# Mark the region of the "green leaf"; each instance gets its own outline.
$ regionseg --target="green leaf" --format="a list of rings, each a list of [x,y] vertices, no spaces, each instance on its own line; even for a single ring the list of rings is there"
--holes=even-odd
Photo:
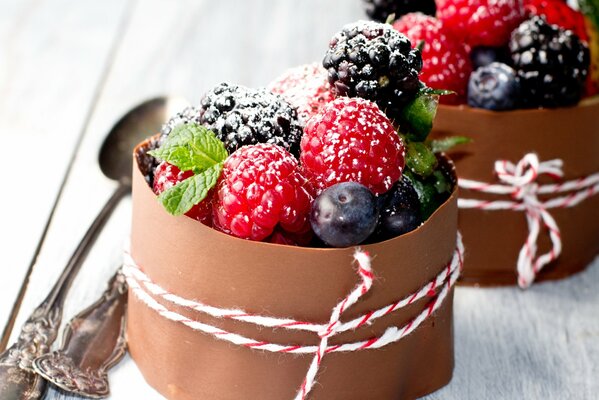
[[[385,22],[386,24],[390,24],[391,25],[395,22],[396,18],[396,14],[395,13],[391,13],[387,18]]]
[[[405,175],[409,179],[413,186],[417,194],[420,202],[420,210],[424,220],[428,219],[432,214],[438,207],[440,205],[437,199],[437,191],[432,183],[425,181],[420,180],[419,178],[407,171]]]
[[[160,148],[149,153],[157,158],[168,162],[176,166],[183,171],[193,170],[196,174],[208,168],[225,160],[228,155],[223,143],[217,138],[213,132],[198,124],[191,123],[189,124],[182,124],[174,128]]]
[[[425,178],[431,175],[435,169],[438,162],[436,157],[432,150],[423,142],[408,142],[406,154],[406,163],[408,167],[413,173]]]
[[[452,189],[452,185],[450,181],[448,179],[441,171],[437,170],[433,172],[434,186],[438,194],[450,193]]]
[[[454,147],[458,145],[470,143],[472,141],[470,138],[462,136],[452,136],[450,137],[446,137],[441,139],[431,140],[430,143],[431,148],[434,153],[438,153],[447,151]]]
[[[219,177],[223,167],[223,163],[219,163],[213,165],[207,169],[193,176],[188,178],[174,186],[168,189],[159,195],[158,199],[169,213],[176,216],[185,214],[195,205],[205,199],[210,189],[215,186]]]
[[[430,94],[423,90],[419,95],[404,107],[400,116],[400,123],[402,130],[407,132],[407,138],[412,141],[424,141],[432,129],[439,102],[439,96],[435,94]]]

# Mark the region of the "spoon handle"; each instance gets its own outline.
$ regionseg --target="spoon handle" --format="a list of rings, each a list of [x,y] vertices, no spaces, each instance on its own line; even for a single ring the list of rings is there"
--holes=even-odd
[[[22,327],[17,342],[0,354],[0,400],[33,400],[41,398],[45,390],[45,381],[35,374],[32,365],[34,359],[49,352],[51,345],[55,341],[62,318],[64,301],[72,283],[90,249],[118,203],[124,196],[130,192],[130,185],[119,184],[114,192],[87,231],[68,262],[54,286],[45,299],[34,311]]]
[[[36,359],[33,364],[35,371],[49,382],[70,393],[90,398],[101,398],[109,396],[109,387],[107,371],[123,357],[126,351],[125,332],[125,318],[127,299],[127,287],[124,276],[118,272],[110,281],[108,288],[98,301],[80,313],[69,322],[63,332],[63,342],[61,349],[44,355]]]

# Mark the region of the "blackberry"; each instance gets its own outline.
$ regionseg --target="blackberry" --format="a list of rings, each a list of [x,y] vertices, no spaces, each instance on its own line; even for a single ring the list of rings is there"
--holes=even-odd
[[[495,62],[479,68],[471,74],[468,89],[468,104],[473,107],[482,108],[492,110],[508,110],[516,108],[520,90],[520,86],[514,70],[510,67],[504,64]]]
[[[535,16],[524,22],[512,32],[509,45],[513,64],[519,78],[523,95],[522,99],[524,107],[555,107],[575,105],[582,97],[590,63],[590,57],[588,47],[572,32],[547,23],[543,18]]]
[[[422,68],[422,61],[420,50],[412,48],[411,43],[407,37],[394,29],[391,25],[374,22],[359,21],[345,26],[332,38],[327,52],[323,61],[323,65],[328,71],[328,78],[332,89],[337,96],[360,97],[376,102],[383,111],[391,118],[397,117],[403,105],[413,99],[422,86],[418,76]]]
[[[377,241],[386,240],[404,234],[413,230],[420,226],[423,221],[418,194],[409,180],[404,177],[395,183],[391,190],[381,197],[381,207],[380,216],[375,236]]]
[[[406,14],[413,12],[421,12],[425,14],[434,16],[436,12],[436,5],[434,0],[363,0],[364,7],[367,15],[374,20],[382,22],[385,22],[391,14],[395,14],[395,18],[397,19]]]
[[[164,140],[176,126],[182,124],[195,123],[200,124],[200,112],[198,108],[194,107],[187,107],[181,111],[177,113],[172,117],[162,126],[160,134],[159,145],[163,145],[162,144]]]
[[[199,113],[199,120],[201,124],[214,132],[219,139],[223,141],[228,151],[232,153],[240,147],[246,145],[262,143],[276,144],[286,149],[297,157],[299,153],[299,144],[302,133],[302,128],[296,110],[288,103],[280,97],[271,93],[266,89],[252,89],[241,86],[221,83],[207,93],[201,101]]]

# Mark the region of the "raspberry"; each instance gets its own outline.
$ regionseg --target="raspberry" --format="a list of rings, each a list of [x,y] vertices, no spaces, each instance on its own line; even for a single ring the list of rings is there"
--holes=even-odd
[[[454,91],[457,95],[441,96],[441,102],[448,104],[460,104],[465,103],[467,87],[469,76],[472,71],[469,55],[469,49],[442,26],[441,22],[433,17],[427,16],[421,13],[412,13],[404,16],[393,24],[394,28],[406,35],[413,45],[418,45],[421,41],[425,41],[422,51],[423,66],[420,79],[430,87],[437,89],[445,89]]]
[[[585,43],[570,31],[549,24],[541,17],[534,16],[529,20],[522,23],[512,34],[510,48],[514,68],[518,75],[522,91],[522,100],[525,107],[557,107],[575,105],[582,97],[590,63],[589,51]]]
[[[242,147],[231,155],[225,162],[222,174],[217,185],[217,198],[214,205],[214,224],[217,229],[240,238],[261,241],[270,236],[277,228],[285,232],[301,234],[305,234],[310,231],[309,216],[312,199],[310,186],[299,170],[297,161],[291,154],[281,147],[273,144],[256,144]]]
[[[178,183],[194,175],[192,171],[182,171],[177,167],[163,160],[156,168],[154,174],[153,191],[157,195],[174,186]],[[188,211],[185,215],[191,218],[199,221],[206,225],[211,226],[212,224],[212,201],[213,191],[211,191],[206,198]]]
[[[214,88],[205,95],[201,102],[200,113],[200,123],[214,132],[219,139],[223,141],[230,154],[243,145],[262,143],[278,144],[297,156],[302,127],[298,119],[296,110],[282,98],[271,93],[266,89],[252,89],[240,86],[223,83]]]
[[[434,15],[436,10],[435,0],[363,0],[364,7],[366,12],[369,17],[376,21],[385,22],[390,15],[394,14],[396,18],[411,12],[421,12],[430,15]]]
[[[367,187],[377,194],[384,193],[401,177],[405,161],[405,149],[402,141],[395,131],[391,122],[375,103],[359,98],[339,98],[328,104],[323,112],[308,121],[301,143],[301,153],[300,160],[306,176],[315,186],[320,191],[337,183],[356,181]]]
[[[403,105],[413,99],[421,87],[418,75],[423,66],[420,51],[412,48],[410,41],[403,35],[395,30],[388,24],[363,21],[359,21],[343,27],[341,31],[335,35],[331,41],[323,62],[323,66],[328,69],[328,77],[333,91],[337,96],[360,97],[373,101],[392,118],[397,118]]]
[[[322,109],[326,104],[334,99],[327,77],[327,71],[318,64],[314,63],[300,66],[290,69],[269,84],[268,89],[275,94],[280,95],[294,107],[297,109],[299,120],[304,123],[311,117]]]
[[[524,20],[524,11],[520,0],[437,0],[437,16],[446,28],[452,31],[459,38],[471,46],[503,46],[508,42],[511,32]]]
[[[556,25],[564,29],[570,30],[578,36],[582,40],[588,42],[589,38],[586,28],[584,19],[584,15],[580,12],[573,9],[566,3],[561,0],[524,0],[525,11],[531,15],[544,16],[546,21],[551,24]]]

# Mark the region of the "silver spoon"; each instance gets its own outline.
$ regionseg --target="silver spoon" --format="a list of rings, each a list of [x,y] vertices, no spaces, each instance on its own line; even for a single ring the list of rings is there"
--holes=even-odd
[[[118,183],[114,192],[87,231],[52,289],[45,299],[34,311],[22,327],[17,342],[0,355],[0,400],[30,400],[39,399],[46,390],[46,381],[33,370],[33,360],[49,352],[52,344],[55,340],[61,323],[64,303],[70,287],[90,249],[118,203],[131,191],[132,150],[137,143],[157,132],[170,115],[184,107],[188,103],[178,98],[159,97],[145,102],[136,107],[126,114],[116,123],[107,136],[102,146],[99,156],[100,169],[105,176]]]

